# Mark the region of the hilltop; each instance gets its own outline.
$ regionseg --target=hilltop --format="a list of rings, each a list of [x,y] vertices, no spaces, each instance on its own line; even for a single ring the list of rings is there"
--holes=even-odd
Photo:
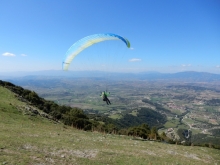
[[[175,163],[182,164],[219,164],[219,150],[201,147],[188,147],[180,145],[173,145],[140,139],[128,136],[124,136],[79,130],[50,119],[50,117],[45,117],[46,114],[36,107],[27,102],[18,99],[17,95],[4,87],[0,86],[0,121],[1,134],[0,139],[0,162],[3,164],[171,164]]]

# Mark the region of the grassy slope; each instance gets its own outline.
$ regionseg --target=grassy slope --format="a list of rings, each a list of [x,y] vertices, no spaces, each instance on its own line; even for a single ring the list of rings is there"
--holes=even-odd
[[[124,136],[110,135],[80,131],[72,128],[57,124],[38,116],[25,115],[18,109],[26,104],[17,100],[13,93],[2,87],[0,87],[0,164],[81,164],[101,164],[165,164],[220,164],[220,151],[214,149],[198,147],[189,147],[173,145],[148,141],[131,140],[131,137]]]

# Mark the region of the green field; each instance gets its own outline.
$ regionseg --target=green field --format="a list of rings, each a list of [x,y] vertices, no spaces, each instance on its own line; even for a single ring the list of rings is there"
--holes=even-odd
[[[172,120],[168,120],[164,125],[165,128],[171,128],[178,127],[176,126],[180,124],[180,123],[178,119],[170,119]]]

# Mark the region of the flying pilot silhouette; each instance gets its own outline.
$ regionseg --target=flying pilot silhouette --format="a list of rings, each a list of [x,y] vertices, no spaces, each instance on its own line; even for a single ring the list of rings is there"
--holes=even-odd
[[[103,91],[100,96],[103,98],[103,101],[106,101],[107,105],[111,104],[110,99],[109,101],[108,97],[110,94],[110,92],[104,91]]]

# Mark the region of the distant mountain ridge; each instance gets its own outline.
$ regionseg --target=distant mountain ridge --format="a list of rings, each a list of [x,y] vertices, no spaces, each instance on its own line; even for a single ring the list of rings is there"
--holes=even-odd
[[[121,79],[122,80],[134,80],[132,79],[141,80],[153,80],[151,81],[160,80],[165,80],[186,81],[191,81],[195,82],[203,81],[207,82],[212,81],[220,81],[220,74],[217,74],[205,72],[201,72],[189,71],[173,73],[148,72],[134,73],[124,73],[110,72],[108,73],[100,71],[72,71],[50,70],[48,71],[24,72],[14,72],[12,73],[0,72],[0,78],[6,80],[10,80],[15,78],[30,79],[39,77],[44,78],[48,77],[60,78],[64,77],[75,78],[104,78],[108,77],[108,79],[117,80]]]
[[[199,81],[219,81],[220,79],[220,74],[215,74],[206,72],[202,72],[186,71],[187,72],[170,73],[153,73],[151,74],[147,73],[143,73],[140,77],[143,79],[161,80],[172,80],[189,81],[194,81],[192,82]]]

